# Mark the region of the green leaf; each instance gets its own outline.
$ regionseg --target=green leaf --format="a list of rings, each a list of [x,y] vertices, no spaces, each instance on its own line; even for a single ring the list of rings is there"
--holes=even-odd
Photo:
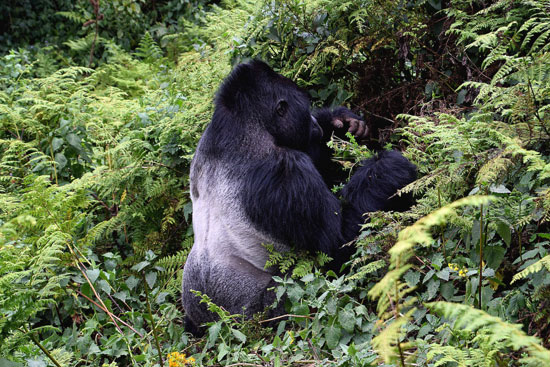
[[[408,284],[408,285],[412,287],[417,285],[419,283],[420,279],[420,272],[411,270],[410,270],[404,275],[404,279]]]
[[[73,133],[69,133],[66,137],[68,143],[72,146],[79,150],[82,148],[81,145],[81,140],[79,136]]]
[[[433,279],[428,282],[427,289],[426,300],[430,300],[434,298],[436,296],[437,292],[439,289],[440,281],[438,280]]]
[[[454,295],[455,289],[453,284],[451,283],[453,282],[448,282],[441,284],[440,291],[441,295],[446,299],[444,300],[450,301]]]
[[[222,343],[218,345],[218,351],[217,360],[220,361],[225,357],[230,350],[229,346],[228,346],[224,343]]]
[[[63,169],[66,165],[68,161],[64,154],[60,153],[56,153],[55,156],[55,161],[57,162],[59,171],[60,170]]]
[[[341,337],[342,331],[341,333],[341,328],[340,328],[333,325],[328,327],[325,330],[325,334],[327,345],[327,347],[331,349],[335,349],[337,347]]]
[[[346,309],[344,309],[339,311],[338,316],[338,320],[341,326],[347,331],[351,333],[354,331],[356,321],[354,312],[350,310]]]
[[[497,224],[497,232],[507,245],[509,246],[511,242],[511,230],[510,226],[506,223],[502,221],[498,221]]]
[[[104,280],[100,280],[97,282],[99,289],[100,289],[107,294],[110,294],[111,292],[111,288],[109,284],[109,283]]]
[[[232,334],[242,343],[245,343],[247,338],[246,338],[245,334],[244,334],[238,330],[234,329],[231,329]]]
[[[502,194],[508,194],[512,192],[503,185],[495,186],[496,185],[492,185],[489,187],[489,191],[493,193]]]
[[[54,152],[58,150],[63,144],[63,139],[59,138],[53,138],[52,141],[52,148]]]
[[[147,283],[150,289],[152,289],[154,286],[156,282],[157,278],[157,273],[155,272],[148,272],[145,277]]]
[[[293,314],[300,315],[309,315],[310,311],[310,310],[307,304],[303,303],[299,304],[294,304],[292,307],[291,311]]]
[[[211,325],[208,330],[209,332],[208,341],[209,345],[214,345],[214,344],[218,337],[219,333],[221,329],[221,321],[218,321]]]
[[[113,294],[114,297],[119,299],[124,302],[125,302],[128,296],[128,293],[125,291],[121,292],[117,292]]]
[[[166,297],[170,294],[167,292],[160,292],[157,297],[156,299],[156,303],[160,305],[166,302]]]
[[[81,290],[82,294],[83,294],[88,297],[91,298],[93,297],[93,293],[91,288],[89,284],[87,283],[85,283],[81,285]]]
[[[94,283],[96,281],[100,274],[100,269],[88,269],[87,271],[86,269],[86,274],[89,279],[91,283]]]
[[[464,88],[465,89],[460,90],[457,95],[457,99],[456,103],[459,105],[463,104],[465,100],[465,98],[467,94],[468,90]]]
[[[288,298],[294,303],[296,303],[300,301],[305,292],[301,287],[297,286],[294,286],[287,290],[287,292]]]
[[[315,280],[315,278],[314,274],[310,273],[301,278],[301,282],[302,281],[306,283],[310,282],[314,280]]]
[[[148,261],[143,261],[133,266],[131,269],[137,272],[139,272],[149,265],[151,263]]]
[[[449,279],[450,273],[450,268],[447,267],[442,270],[436,273],[436,275],[437,277],[446,281],[450,280]]]
[[[335,298],[333,297],[332,297],[327,301],[326,306],[326,310],[329,315],[335,315],[337,311],[337,302]]]
[[[30,367],[47,367],[47,363],[42,359],[27,359],[27,366]]]
[[[139,279],[133,276],[130,276],[125,282],[129,289],[131,290],[135,288],[139,283]]]

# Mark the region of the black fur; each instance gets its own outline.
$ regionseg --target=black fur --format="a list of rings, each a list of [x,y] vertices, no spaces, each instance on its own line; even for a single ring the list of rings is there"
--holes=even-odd
[[[189,290],[199,290],[231,313],[243,313],[248,317],[273,303],[274,295],[266,289],[274,285],[272,278],[275,270],[263,268],[268,255],[262,244],[272,243],[279,252],[289,250],[290,246],[324,252],[335,259],[334,264],[340,265],[351,256],[351,247],[340,248],[358,234],[364,212],[402,209],[411,203],[395,198],[389,199],[396,191],[415,179],[415,167],[397,152],[382,152],[375,158],[366,161],[341,192],[345,205],[328,189],[334,170],[330,150],[325,144],[333,132],[332,121],[335,117],[358,117],[345,108],[317,110],[311,115],[308,96],[291,81],[276,73],[261,61],[238,65],[221,86],[216,99],[214,115],[199,144],[191,168],[191,187],[195,241],[184,268],[182,301],[186,314],[186,329],[196,335],[201,333],[200,325],[215,319]],[[282,310],[271,310],[273,315]]]

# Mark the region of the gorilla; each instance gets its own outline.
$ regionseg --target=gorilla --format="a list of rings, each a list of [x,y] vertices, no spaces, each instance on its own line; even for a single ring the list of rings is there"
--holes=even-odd
[[[335,269],[352,256],[352,246],[340,247],[358,236],[363,213],[381,210],[404,210],[410,205],[410,198],[393,196],[397,191],[416,179],[416,167],[396,151],[385,151],[365,161],[341,191],[342,202],[328,187],[335,178],[331,152],[326,143],[336,130],[349,130],[362,138],[366,133],[365,123],[347,108],[321,109],[311,113],[309,96],[289,79],[278,74],[260,60],[236,66],[218,90],[213,118],[201,138],[191,165],[190,187],[193,210],[194,243],[184,267],[182,293],[186,330],[198,336],[203,333],[200,325],[217,319],[191,290],[199,291],[232,314],[244,314],[247,318],[274,303],[274,292],[267,289],[276,285],[272,279],[275,270],[264,267],[269,254],[262,244],[272,244],[278,252],[288,251],[291,247],[323,252],[333,258]],[[271,310],[274,316],[283,310]]]

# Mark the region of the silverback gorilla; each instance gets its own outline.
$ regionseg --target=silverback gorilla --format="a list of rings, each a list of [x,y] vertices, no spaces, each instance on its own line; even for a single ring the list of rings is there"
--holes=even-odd
[[[311,114],[309,98],[294,82],[276,73],[263,62],[254,61],[237,66],[222,84],[217,94],[213,118],[200,140],[191,167],[191,192],[195,241],[184,268],[182,301],[186,316],[186,330],[196,335],[201,335],[200,324],[216,319],[190,290],[196,290],[209,296],[213,302],[233,314],[244,313],[248,318],[274,302],[274,292],[266,290],[276,284],[271,280],[275,270],[264,268],[269,253],[261,244],[274,244],[276,251],[286,251],[292,246],[314,251],[321,251],[332,257],[335,264],[341,265],[351,257],[351,246],[340,248],[358,235],[363,213],[379,210],[403,210],[410,205],[409,199],[390,196],[416,178],[416,168],[397,151],[385,151],[364,162],[341,192],[342,202],[328,189],[334,173],[331,151],[326,144],[335,130],[341,129],[344,123],[357,135],[365,135],[365,124],[347,108],[321,109]]]

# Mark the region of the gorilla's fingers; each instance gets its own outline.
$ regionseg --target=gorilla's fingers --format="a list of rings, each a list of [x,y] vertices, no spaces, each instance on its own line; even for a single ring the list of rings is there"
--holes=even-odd
[[[368,130],[367,126],[366,125],[363,121],[360,121],[358,125],[358,128],[354,135],[358,138],[364,138],[367,136]]]
[[[332,120],[332,124],[335,128],[339,128],[337,129],[344,127],[344,123],[339,119],[335,118]]]
[[[358,135],[356,133],[360,128],[361,124],[359,120],[355,119],[348,119],[349,125],[348,133],[349,132],[354,135]]]
[[[348,122],[350,127],[349,127],[348,131],[354,135],[356,137],[361,139],[364,138],[368,135],[368,128],[365,122],[362,120],[351,118],[349,118],[345,120]]]

